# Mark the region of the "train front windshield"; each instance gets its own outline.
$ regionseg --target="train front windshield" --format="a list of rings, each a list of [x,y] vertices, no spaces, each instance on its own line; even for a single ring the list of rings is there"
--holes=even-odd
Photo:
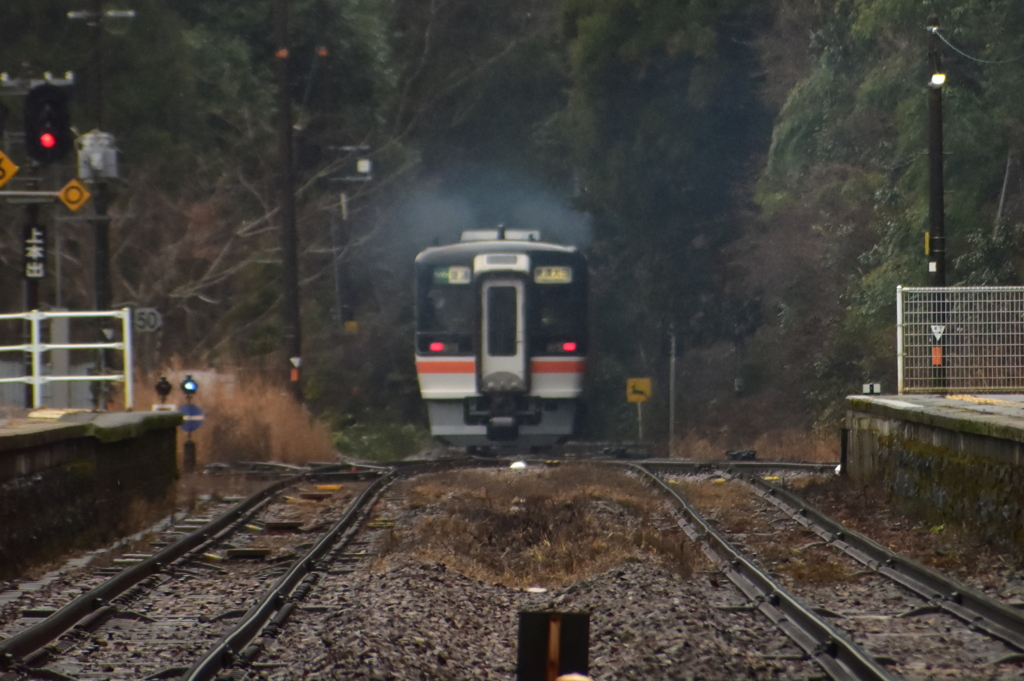
[[[577,263],[538,257],[542,262],[533,267],[525,282],[528,346],[530,355],[586,353],[586,270]],[[459,265],[431,265],[418,272],[417,308],[417,350],[422,353],[437,354],[475,354],[478,350],[480,296],[482,292],[470,267]],[[492,317],[488,326],[492,337],[483,339],[489,346],[489,353],[497,355],[514,354],[515,304],[514,290],[504,287],[490,288],[489,310]]]
[[[535,267],[531,291],[530,345],[532,354],[581,354],[585,353],[586,333],[586,311],[587,307],[585,281],[585,271],[567,266]]]
[[[476,322],[476,290],[472,283],[470,267],[447,266],[430,268],[420,274],[417,307],[418,350],[428,351],[430,343],[443,343],[445,352],[471,353],[475,350],[472,338]]]

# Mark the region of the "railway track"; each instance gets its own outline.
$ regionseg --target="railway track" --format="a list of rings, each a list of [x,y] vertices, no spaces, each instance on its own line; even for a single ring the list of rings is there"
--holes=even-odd
[[[836,679],[1019,678],[1024,649],[1024,616],[1018,610],[880,545],[834,521],[789,492],[748,471],[737,476],[721,469],[717,474],[675,475],[658,481],[674,496],[700,499],[689,512],[692,538],[705,540],[724,574],[749,596],[757,608],[776,621]],[[722,504],[723,490],[731,497],[728,504]],[[698,516],[697,507],[707,512],[708,519]]]
[[[135,678],[141,679],[288,678],[299,667],[307,674],[336,669],[339,678],[402,677],[401,665],[424,669],[438,678],[460,678],[456,660],[466,654],[478,662],[508,655],[509,624],[493,624],[524,607],[564,607],[575,602],[602,603],[615,597],[633,603],[626,586],[646,585],[644,599],[623,609],[612,604],[603,616],[610,621],[630,613],[649,621],[655,649],[684,655],[690,645],[693,606],[680,606],[680,596],[698,597],[699,585],[638,573],[542,594],[524,593],[469,581],[443,569],[403,567],[396,572],[407,595],[382,597],[387,616],[362,603],[365,593],[392,588],[362,569],[392,539],[410,508],[389,490],[396,481],[427,472],[508,465],[509,461],[448,460],[361,471],[356,479],[343,479],[332,471],[290,473],[254,495],[208,510],[209,517],[182,518],[159,539],[156,554],[126,554],[104,574],[93,574],[72,588],[55,589],[49,600],[39,598],[16,620],[0,622],[0,681]],[[718,580],[736,590],[714,587],[702,622],[729,640],[747,639],[750,678],[808,678],[807,664],[833,679],[1018,678],[1024,649],[1024,619],[1019,611],[899,555],[836,523],[766,478],[823,474],[832,466],[731,462],[727,471],[718,463],[608,461],[595,464],[644,478],[674,501],[677,526],[704,551]],[[597,622],[594,627],[596,664],[609,666],[631,643],[622,625]],[[465,629],[470,610],[491,613],[474,625],[482,649],[474,655],[445,639],[444,628]],[[657,652],[642,674],[673,678],[670,653]],[[714,497],[726,489],[743,512],[730,514]],[[830,579],[801,578],[797,564],[827,571]],[[443,600],[448,588],[468,599],[464,607]],[[775,642],[762,628],[773,627],[789,643]],[[738,648],[716,642],[722,654],[736,656]],[[498,678],[515,670],[498,661]],[[385,635],[373,637],[380,620],[386,620]],[[348,653],[356,655],[347,673],[344,658]],[[398,662],[384,660],[392,646]],[[776,664],[770,676],[762,668],[763,663]],[[630,679],[629,666],[617,668]]]
[[[348,552],[352,538],[382,489],[403,474],[452,465],[444,463],[385,470],[375,469],[352,474],[324,471],[291,475],[271,484],[214,518],[187,518],[167,530],[155,542],[163,548],[151,555],[130,554],[107,576],[106,569],[74,586],[83,593],[65,603],[38,603],[0,631],[0,680],[39,679],[164,678],[210,679],[227,666],[252,663],[263,644],[256,637],[275,633],[322,577],[349,572],[346,563],[359,552]],[[69,589],[53,594],[53,602],[67,596]],[[195,659],[189,667],[181,665],[181,660]]]

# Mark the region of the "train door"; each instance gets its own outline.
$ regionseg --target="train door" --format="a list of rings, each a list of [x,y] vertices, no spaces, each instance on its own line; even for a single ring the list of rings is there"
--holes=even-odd
[[[496,278],[486,280],[481,287],[482,299],[481,387],[484,392],[526,391],[527,387],[527,355],[526,350],[524,282],[517,278]]]

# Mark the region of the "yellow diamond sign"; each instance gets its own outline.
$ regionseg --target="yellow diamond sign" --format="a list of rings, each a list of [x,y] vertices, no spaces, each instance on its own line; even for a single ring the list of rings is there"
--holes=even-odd
[[[76,211],[92,196],[77,179],[72,179],[62,188],[58,194],[58,198],[72,211]]]
[[[0,189],[18,172],[19,167],[12,162],[1,150],[0,153]]]

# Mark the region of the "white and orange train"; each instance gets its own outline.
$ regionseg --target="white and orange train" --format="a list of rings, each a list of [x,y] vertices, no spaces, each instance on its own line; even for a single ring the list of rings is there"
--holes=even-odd
[[[458,447],[485,448],[502,443],[525,447],[542,447],[563,441],[575,431],[587,351],[587,264],[575,247],[540,242],[538,232],[499,229],[464,232],[460,243],[426,249],[416,257],[416,364],[421,394],[427,405],[432,435],[442,442]]]

